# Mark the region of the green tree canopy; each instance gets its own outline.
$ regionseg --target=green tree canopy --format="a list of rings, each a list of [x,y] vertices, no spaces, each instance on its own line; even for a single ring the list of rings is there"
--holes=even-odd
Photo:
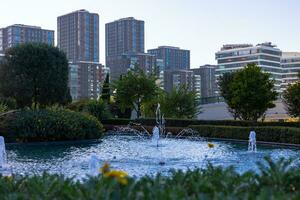
[[[283,101],[288,112],[290,116],[296,117],[300,117],[300,81],[297,81],[295,84],[289,85],[285,92],[283,94]]]
[[[110,103],[110,96],[111,96],[109,77],[109,73],[108,75],[107,73],[106,78],[103,84],[102,89],[101,99],[102,99],[108,103]]]
[[[164,113],[165,117],[170,118],[181,118],[191,119],[197,116],[200,112],[200,110],[199,101],[197,100],[196,93],[191,91],[190,92],[186,85],[183,85],[177,88],[174,87],[171,92],[165,94],[160,100],[162,113]]]
[[[65,104],[71,101],[71,98],[68,86],[68,62],[64,53],[57,48],[46,44],[34,43],[27,43],[8,49],[5,55],[4,61],[0,66],[0,93],[5,97],[13,98],[16,100],[18,107],[34,106],[36,108],[38,105],[42,107],[54,104]]]
[[[128,71],[128,73],[124,75],[118,80],[114,83],[116,91],[116,100],[119,104],[122,110],[124,110],[127,108],[134,109],[137,113],[138,119],[141,115],[141,105],[149,101],[154,98],[157,94],[157,86],[155,82],[156,81],[156,77],[152,75],[147,75],[144,71],[137,67],[135,69]]]
[[[233,116],[235,120],[237,117],[237,113],[236,113],[234,108],[232,104],[231,106],[230,103],[232,102],[228,101],[232,99],[232,93],[230,91],[230,87],[229,87],[231,82],[232,82],[234,77],[234,73],[224,73],[219,79],[219,83],[218,81],[221,96],[223,97],[228,106],[228,110]]]
[[[274,80],[270,80],[270,74],[262,72],[261,68],[254,64],[248,64],[245,68],[232,73],[231,75],[225,75],[220,78],[219,85],[221,93],[229,107],[231,112],[235,114],[239,119],[247,120],[251,120],[255,121],[264,115],[268,108],[272,108],[275,106],[273,102],[277,97],[277,93],[274,89]]]

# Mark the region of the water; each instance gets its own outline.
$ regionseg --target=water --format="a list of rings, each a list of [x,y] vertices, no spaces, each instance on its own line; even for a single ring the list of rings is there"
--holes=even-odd
[[[212,141],[216,147],[209,149],[206,141],[191,139],[176,139],[172,138],[160,140],[158,148],[150,139],[142,139],[138,136],[110,135],[104,138],[101,143],[93,144],[70,144],[26,145],[22,144],[18,145],[7,145],[8,163],[13,167],[13,173],[24,174],[42,173],[44,171],[51,173],[62,173],[69,177],[83,178],[90,173],[89,167],[91,158],[94,154],[99,161],[101,166],[103,162],[108,161],[114,169],[126,170],[130,175],[140,177],[144,175],[154,175],[158,173],[168,174],[170,169],[179,169],[184,170],[205,167],[209,162],[216,166],[223,166],[225,167],[233,165],[238,172],[244,172],[250,170],[258,170],[255,162],[262,161],[265,156],[269,156],[275,160],[282,157],[289,158],[294,157],[299,163],[300,153],[300,149],[296,149],[258,145],[257,152],[248,152],[248,143],[236,143],[216,141]],[[95,164],[95,169],[99,166]]]
[[[7,160],[6,151],[4,137],[2,136],[0,136],[0,168],[4,168],[5,167],[7,163],[6,164]]]
[[[256,142],[256,132],[254,131],[250,131],[249,136],[248,147],[248,151],[256,152],[257,151]]]

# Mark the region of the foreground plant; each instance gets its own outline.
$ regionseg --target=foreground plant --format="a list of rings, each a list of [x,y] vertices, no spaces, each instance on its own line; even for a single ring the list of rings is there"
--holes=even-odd
[[[12,178],[0,177],[0,199],[93,199],[300,199],[300,166],[293,165],[292,161],[281,159],[277,162],[267,159],[263,164],[259,164],[260,171],[257,173],[251,171],[241,174],[237,173],[233,167],[229,168],[215,167],[209,164],[206,169],[200,169],[193,171],[189,170],[185,172],[181,171],[174,171],[168,176],[158,175],[154,177],[150,177],[146,176],[139,179],[134,179],[127,176],[128,184],[123,185],[114,177],[103,177],[105,176],[92,177],[81,181],[77,181],[58,175],[54,175],[44,174],[40,176],[18,176],[14,175]],[[107,165],[101,169],[101,172],[114,174],[115,172]],[[116,177],[123,176],[122,173],[116,173]]]

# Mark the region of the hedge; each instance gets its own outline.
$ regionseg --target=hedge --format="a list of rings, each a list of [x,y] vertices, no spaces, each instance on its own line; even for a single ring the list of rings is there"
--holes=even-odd
[[[17,112],[12,115],[7,116],[0,124],[3,128],[0,128],[0,134],[6,138],[6,141],[15,142],[15,141],[22,142],[49,141],[55,141],[89,139],[96,139],[100,138],[103,134],[103,126],[95,117],[67,110],[60,109],[56,110],[48,110],[39,110],[35,111],[31,110],[24,110]]]
[[[233,139],[248,140],[250,131],[253,130],[256,132],[257,141],[273,142],[282,143],[300,144],[300,128],[286,127],[257,127],[253,128],[249,127],[227,126],[200,125],[193,125],[189,127],[199,132],[199,135],[203,137]]]
[[[247,127],[258,126],[273,126],[292,127],[299,127],[300,129],[300,122],[255,122],[251,121],[229,120],[207,120],[185,119],[166,119],[166,126],[175,127],[187,127],[191,125],[211,125],[238,126],[243,126]],[[112,119],[102,120],[103,124],[120,125],[126,125],[130,123],[131,122],[140,123],[144,125],[152,125],[156,124],[156,120],[154,119],[148,118],[146,119],[138,119],[134,120],[126,119]]]
[[[127,183],[120,183],[117,178],[99,175],[98,177],[90,177],[81,181],[76,181],[64,177],[60,175],[51,175],[47,174],[30,176],[24,176],[0,177],[0,199],[22,199],[26,200],[37,199],[55,199],[59,200],[70,199],[125,199],[123,200],[142,199],[154,200],[173,199],[233,199],[300,199],[300,166],[292,167],[291,162],[280,159],[277,163],[267,160],[267,166],[260,165],[260,171],[256,173],[252,171],[241,174],[237,173],[233,168],[228,168],[214,167],[210,165],[207,169],[183,172],[181,171],[172,172],[169,176],[155,175],[157,176],[147,176],[136,179],[130,177],[126,177]]]

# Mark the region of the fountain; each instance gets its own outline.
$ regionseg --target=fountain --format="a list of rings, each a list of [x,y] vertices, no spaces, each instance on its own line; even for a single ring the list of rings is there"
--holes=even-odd
[[[164,116],[161,112],[160,108],[160,104],[158,103],[156,111],[156,122],[158,126],[159,131],[159,135],[160,137],[165,135],[165,121]]]
[[[152,138],[152,142],[155,142],[158,148],[158,143],[160,136],[160,132],[158,127],[156,126],[154,126],[152,133],[153,133]]]
[[[248,150],[248,151],[255,152],[257,151],[256,144],[256,132],[254,131],[250,131],[249,137]]]
[[[193,138],[193,136],[198,134],[198,132],[190,128],[186,128],[182,130],[176,135],[175,139],[176,138],[179,138],[184,136],[185,135],[192,136]]]
[[[90,158],[89,163],[89,174],[92,176],[97,176],[99,173],[100,165],[100,161],[97,157],[96,155],[92,155]]]
[[[7,157],[6,153],[5,144],[4,137],[2,136],[0,136],[0,169],[2,169],[6,167],[7,163]]]

